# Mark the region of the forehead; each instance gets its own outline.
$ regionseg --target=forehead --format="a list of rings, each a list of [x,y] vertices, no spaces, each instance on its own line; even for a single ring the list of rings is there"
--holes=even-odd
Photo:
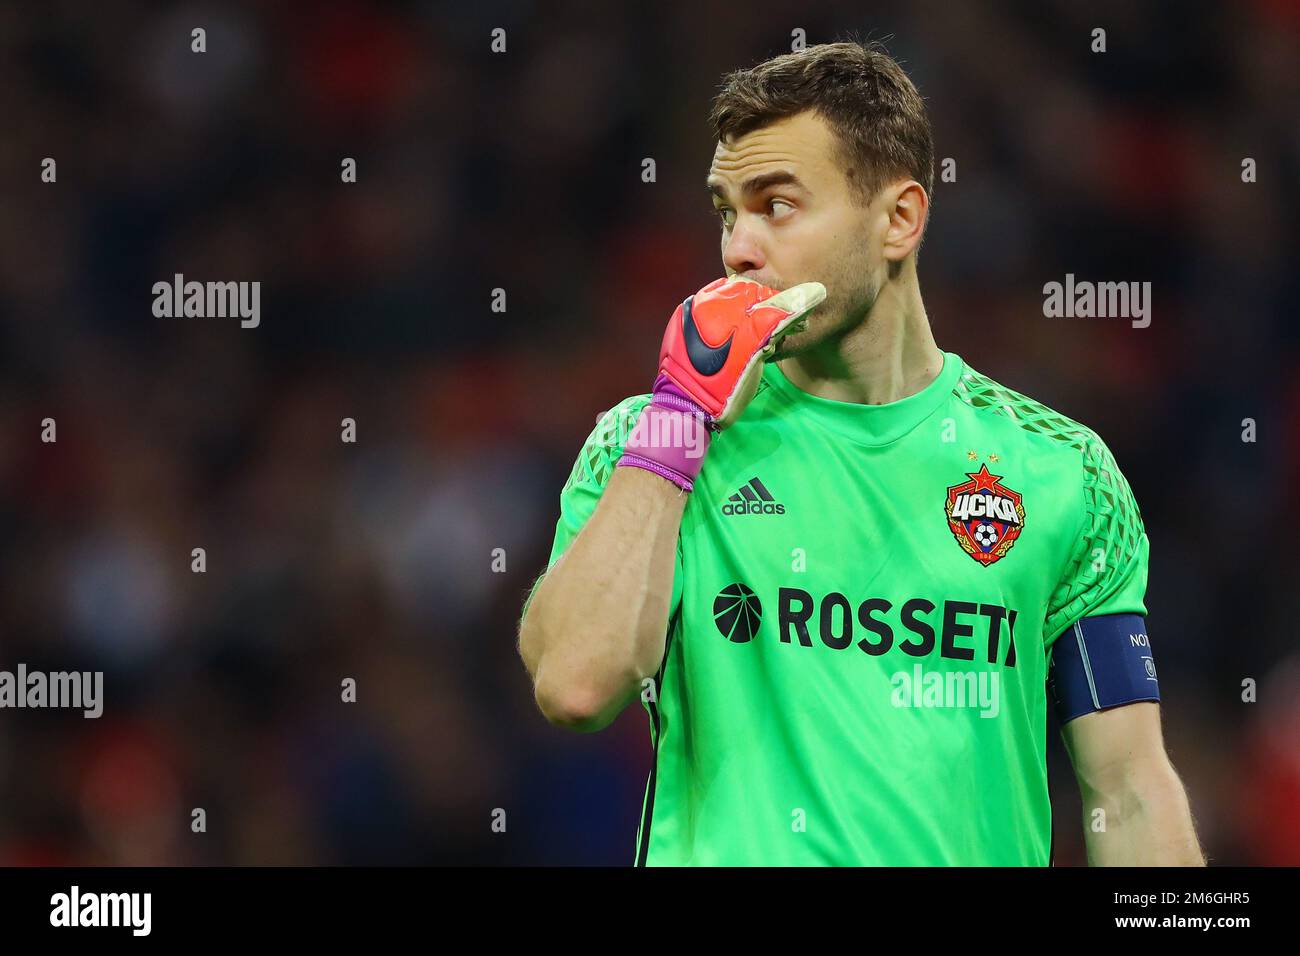
[[[788,168],[808,186],[818,185],[829,186],[838,176],[832,134],[823,120],[810,111],[775,122],[737,138],[717,143],[708,178],[728,186],[751,176]]]

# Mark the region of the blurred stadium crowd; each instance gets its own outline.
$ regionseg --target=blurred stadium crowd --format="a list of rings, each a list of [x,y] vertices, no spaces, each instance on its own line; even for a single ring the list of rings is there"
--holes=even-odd
[[[648,14],[641,5],[513,2],[49,3],[0,6],[0,655],[0,666],[105,671],[105,714],[0,710],[0,864],[630,863],[650,755],[645,713],[633,706],[604,734],[578,737],[545,724],[514,646],[521,601],[549,552],[562,482],[599,412],[649,386],[664,321],[680,299],[721,273],[715,220],[702,184],[713,145],[704,117],[721,73],[789,49],[792,29],[819,43],[852,31],[886,40],[929,101],[939,158],[956,158],[956,182],[938,181],[919,275],[938,342],[983,372],[1099,430],[1134,487],[1152,544],[1148,620],[1161,676],[1166,738],[1213,862],[1300,864],[1300,657],[1294,631],[1298,539],[1287,518],[1300,483],[1295,250],[1300,244],[1300,7],[1292,0],[1210,3],[1049,2],[830,4],[672,2]],[[150,287],[181,271],[187,278],[262,281],[261,327],[221,318],[154,319]],[[1065,278],[1152,282],[1155,318],[1142,330],[1121,319],[1045,319],[1041,286]],[[1084,863],[1077,788],[1053,728],[1056,863]],[[358,182],[340,183],[342,158],[357,159]],[[358,680],[358,703],[339,701],[343,678]],[[339,441],[343,417],[356,419],[357,443]],[[206,29],[207,53],[190,52],[192,28]],[[1107,53],[1089,52],[1096,26],[1107,29]],[[57,183],[40,182],[43,158],[57,160]],[[492,28],[506,29],[507,52],[490,52]],[[1242,183],[1242,158],[1257,161],[1258,182]],[[44,418],[56,420],[57,443],[39,441]],[[641,181],[642,158],[656,159],[656,182]],[[191,810],[202,807],[208,830],[191,833]],[[196,547],[206,549],[207,572],[190,571]],[[1257,422],[1257,441],[1242,442],[1244,418]]]

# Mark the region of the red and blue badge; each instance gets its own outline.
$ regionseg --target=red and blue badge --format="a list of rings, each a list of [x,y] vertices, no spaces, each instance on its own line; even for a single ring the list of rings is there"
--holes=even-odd
[[[945,510],[950,529],[964,551],[982,565],[989,566],[1004,557],[1019,536],[1024,526],[1025,513],[1021,494],[1000,483],[1002,476],[991,474],[985,464],[977,473],[966,473],[969,480],[947,488]]]

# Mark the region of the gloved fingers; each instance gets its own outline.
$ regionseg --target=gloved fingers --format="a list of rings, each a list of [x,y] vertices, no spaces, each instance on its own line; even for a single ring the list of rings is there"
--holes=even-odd
[[[819,282],[811,281],[798,284],[782,291],[773,296],[762,301],[758,307],[775,308],[788,312],[797,317],[801,316],[825,300],[827,293],[824,285]]]

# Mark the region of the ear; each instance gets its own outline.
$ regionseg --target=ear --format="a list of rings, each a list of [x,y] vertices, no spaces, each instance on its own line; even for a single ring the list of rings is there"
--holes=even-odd
[[[928,197],[923,187],[914,180],[899,181],[884,190],[884,199],[889,217],[889,222],[884,236],[883,253],[885,260],[894,263],[900,263],[918,247],[928,218]]]

